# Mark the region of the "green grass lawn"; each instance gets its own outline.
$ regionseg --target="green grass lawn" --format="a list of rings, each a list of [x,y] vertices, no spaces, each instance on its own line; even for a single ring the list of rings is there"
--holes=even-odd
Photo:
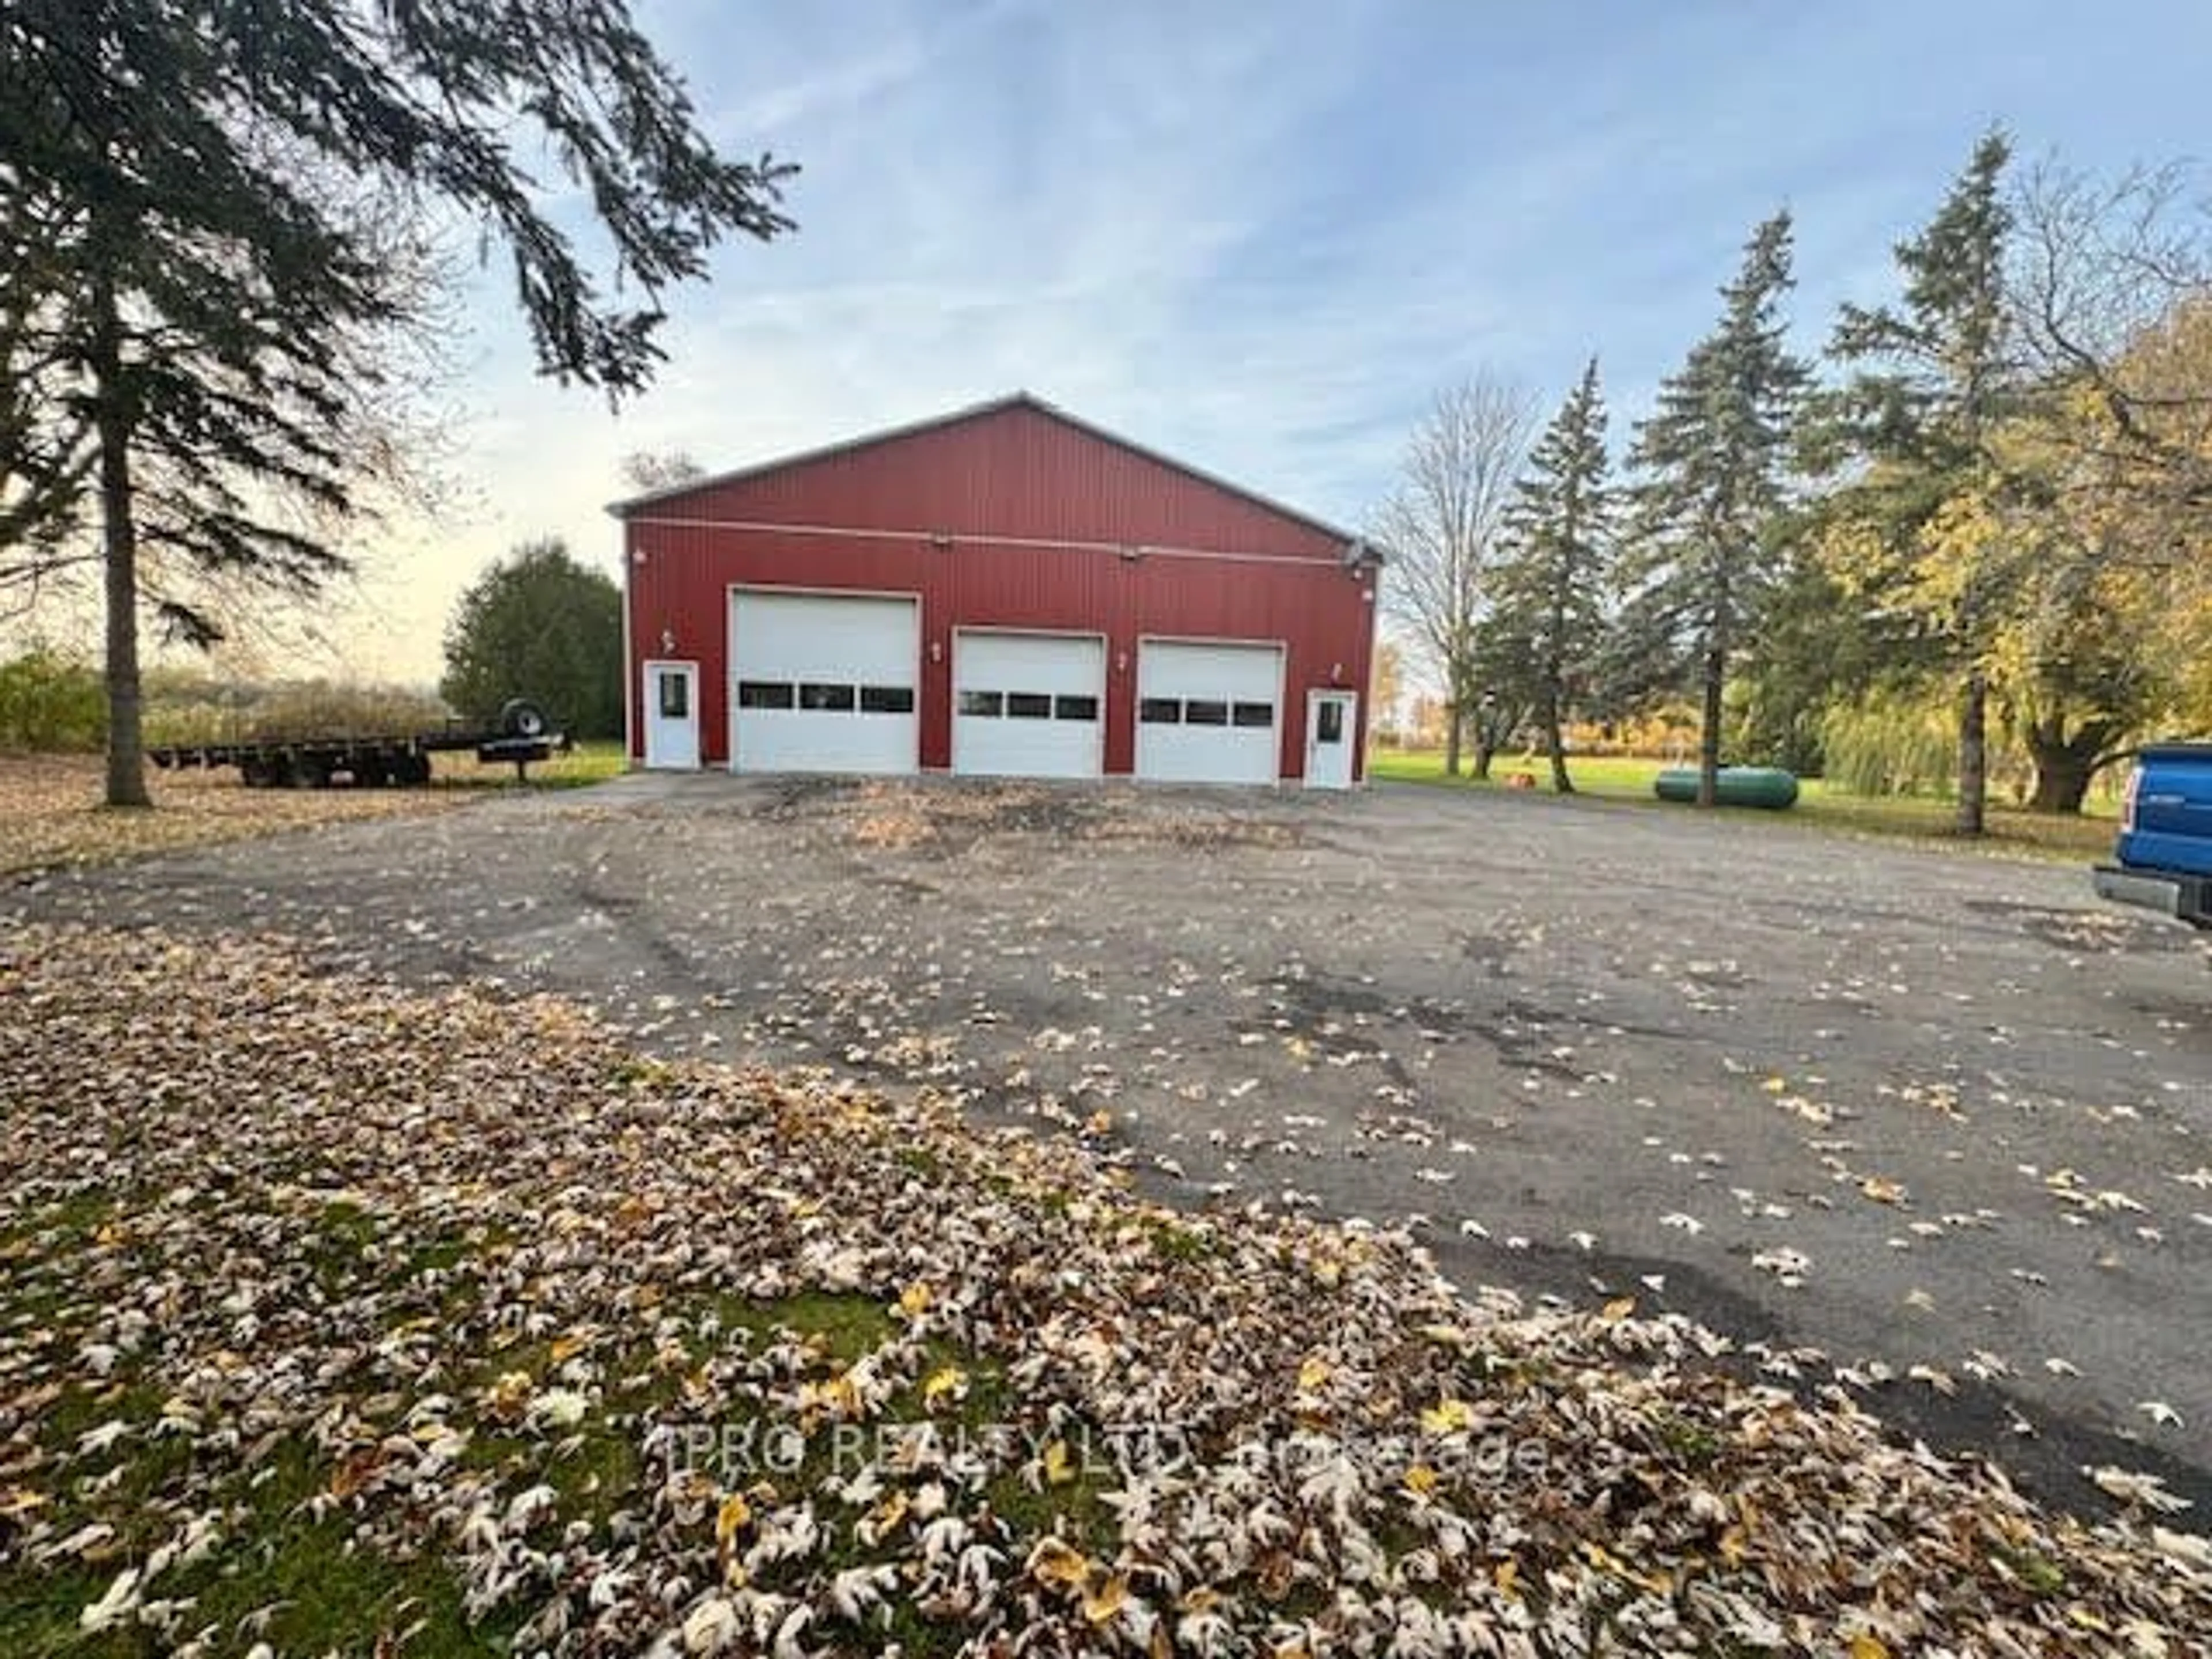
[[[568,787],[599,783],[623,774],[628,762],[623,744],[617,739],[580,741],[568,754],[558,754],[548,761],[531,764],[527,779],[533,787]],[[514,767],[507,763],[481,763],[468,753],[441,757],[434,764],[434,782],[461,788],[478,788],[511,785],[515,781]]]
[[[1798,805],[1788,813],[1723,808],[1737,817],[1771,822],[1780,826],[1887,836],[1957,847],[1966,845],[1951,830],[1954,804],[1945,799],[1860,796],[1816,779],[1802,781]],[[1983,846],[1992,850],[2074,862],[2108,854],[2116,831],[2117,800],[2093,793],[2087,813],[2081,817],[2057,817],[1993,805]],[[1525,771],[1535,779],[1537,793],[1552,792],[1548,762],[1511,754],[1495,761],[1489,781],[1446,776],[1442,751],[1376,750],[1369,757],[1370,775],[1378,781],[1504,791],[1510,775]],[[1639,757],[1584,757],[1571,758],[1570,770],[1577,792],[1591,798],[1680,812],[1697,809],[1659,802],[1653,793],[1653,780],[1672,763]]]

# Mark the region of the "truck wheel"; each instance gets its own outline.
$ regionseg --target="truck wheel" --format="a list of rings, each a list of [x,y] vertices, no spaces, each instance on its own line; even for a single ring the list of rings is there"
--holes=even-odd
[[[500,719],[501,730],[507,736],[531,738],[543,736],[549,728],[549,721],[544,711],[535,703],[528,699],[516,698],[507,702],[501,709]]]

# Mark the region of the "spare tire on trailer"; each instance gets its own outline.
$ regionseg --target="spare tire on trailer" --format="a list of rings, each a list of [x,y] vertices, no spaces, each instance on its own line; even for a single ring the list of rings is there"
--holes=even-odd
[[[514,698],[506,702],[501,712],[499,724],[502,733],[510,737],[532,738],[544,736],[550,728],[550,722],[542,708],[527,698]]]

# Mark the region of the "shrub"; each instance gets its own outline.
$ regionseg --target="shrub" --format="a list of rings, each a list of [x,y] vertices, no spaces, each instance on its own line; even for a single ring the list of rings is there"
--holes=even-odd
[[[104,688],[100,673],[82,662],[40,645],[0,665],[0,750],[40,752],[88,752],[99,750],[106,742],[106,713]]]

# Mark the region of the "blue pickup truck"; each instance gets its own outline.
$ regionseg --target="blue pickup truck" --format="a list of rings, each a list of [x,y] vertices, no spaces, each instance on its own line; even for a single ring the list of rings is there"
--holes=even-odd
[[[2127,787],[2114,863],[2097,867],[2094,878],[2096,892],[2106,899],[2148,908],[2212,930],[2212,743],[2172,743],[2143,747]]]

